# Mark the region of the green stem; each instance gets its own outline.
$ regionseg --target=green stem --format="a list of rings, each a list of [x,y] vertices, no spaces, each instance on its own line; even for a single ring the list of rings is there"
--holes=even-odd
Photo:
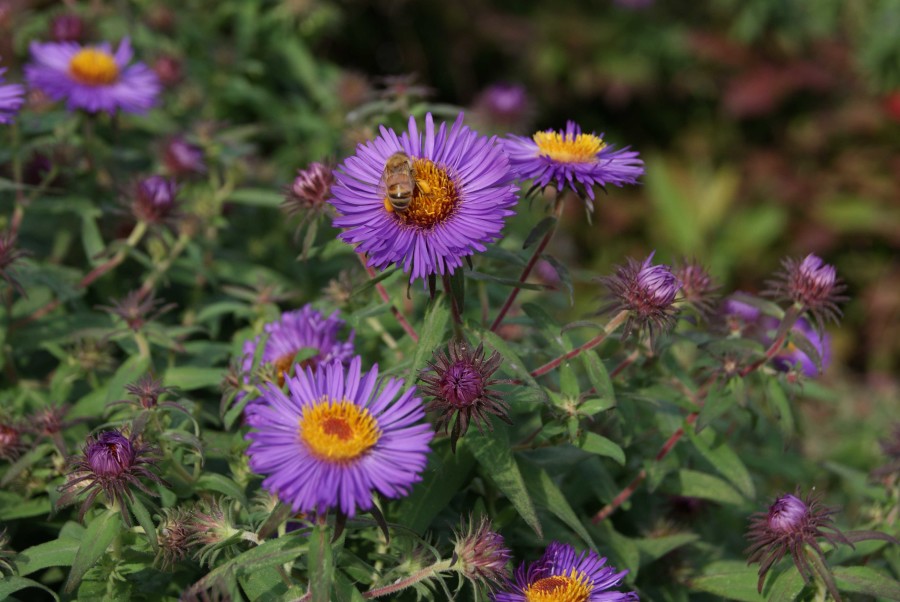
[[[449,570],[453,560],[447,559],[438,562],[422,569],[410,576],[386,586],[367,591],[362,594],[363,599],[373,599],[392,594],[400,591],[414,584],[433,577],[441,572]]]

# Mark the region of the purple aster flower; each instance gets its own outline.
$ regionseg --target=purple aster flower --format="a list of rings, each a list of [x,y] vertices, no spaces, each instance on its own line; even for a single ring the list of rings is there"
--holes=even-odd
[[[148,495],[159,497],[157,493],[147,488],[139,479],[146,478],[158,484],[166,484],[157,475],[150,471],[149,467],[155,464],[154,449],[126,436],[118,430],[110,430],[89,438],[83,450],[83,456],[74,461],[67,482],[58,489],[63,494],[57,502],[57,508],[73,503],[79,494],[88,493],[79,511],[79,520],[83,520],[85,513],[100,493],[104,494],[108,503],[119,507],[126,525],[131,526],[130,517],[124,503],[133,499],[132,487],[136,488]]]
[[[812,572],[807,553],[818,554],[824,566],[824,554],[816,539],[823,538],[836,547],[839,543],[852,544],[833,524],[831,516],[837,512],[837,508],[821,506],[820,496],[810,493],[805,502],[796,496],[788,494],[779,497],[769,508],[768,512],[760,512],[752,515],[746,537],[752,543],[745,552],[748,556],[748,564],[760,562],[758,590],[761,594],[767,571],[789,553],[805,581],[809,582]],[[826,583],[832,591],[833,583],[826,577]]]
[[[593,210],[594,186],[634,184],[643,173],[643,161],[638,158],[639,153],[625,148],[617,150],[605,142],[602,135],[582,133],[580,126],[569,120],[565,131],[560,132],[549,130],[537,132],[530,138],[511,135],[503,144],[514,170],[524,179],[532,179],[537,187],[544,188],[552,183],[559,192],[568,187],[585,200]]]
[[[633,330],[642,331],[647,329],[652,339],[672,326],[677,309],[673,304],[682,285],[667,265],[652,265],[654,251],[641,263],[629,258],[625,266],[617,266],[615,275],[600,279],[612,293],[613,301],[604,311],[618,311],[627,310],[629,314],[624,330],[623,336],[627,337]]]
[[[337,317],[339,312],[335,311],[327,319],[310,305],[306,305],[300,309],[283,313],[280,319],[264,325],[264,331],[268,336],[265,340],[260,361],[261,366],[272,371],[280,387],[294,365],[294,359],[300,351],[306,349],[315,350],[315,354],[299,363],[301,367],[309,367],[315,370],[318,366],[334,361],[345,363],[351,359],[354,351],[353,343],[354,333],[351,331],[347,340],[343,340],[338,336],[345,322]],[[263,337],[261,335],[243,344],[242,367],[245,382],[250,382],[249,375],[253,367],[253,361]]]
[[[133,215],[137,220],[152,224],[163,223],[172,216],[175,210],[178,187],[174,180],[163,176],[155,175],[138,181],[135,188],[131,206]]]
[[[55,100],[67,99],[68,110],[83,109],[92,113],[103,111],[112,114],[119,110],[130,113],[144,113],[155,104],[161,88],[157,76],[143,63],[130,64],[133,54],[129,39],[124,37],[114,53],[109,43],[84,47],[74,42],[45,43],[31,42],[32,62],[26,66],[25,73],[29,85],[42,91]]]
[[[506,591],[492,595],[493,602],[530,602],[539,600],[554,601],[607,602],[622,602],[638,600],[637,593],[609,591],[618,586],[628,571],[617,572],[613,566],[605,566],[607,559],[590,550],[578,554],[571,545],[554,542],[549,545],[541,558],[527,567],[524,563],[516,571],[515,582],[509,582]]]
[[[363,375],[360,370],[361,360],[357,355],[346,369],[338,362],[331,363],[314,371],[309,366],[287,379],[288,395],[272,384],[262,386],[263,403],[255,403],[248,407],[254,429],[247,436],[251,443],[247,451],[251,469],[266,476],[262,487],[291,506],[293,512],[324,512],[334,507],[347,516],[354,516],[357,509],[365,511],[373,507],[373,493],[377,492],[391,499],[408,495],[413,483],[420,481],[433,433],[431,426],[425,423],[421,400],[412,386],[402,394],[403,380],[390,378],[379,384],[377,365]]]
[[[805,376],[813,378],[820,374],[819,366],[793,343],[789,343],[773,360],[775,367],[781,370],[788,370],[792,367],[799,364],[801,370]],[[816,350],[821,360],[822,371],[827,368],[831,360],[831,345],[830,336],[813,328],[809,321],[801,317],[793,327],[791,332],[803,335]],[[772,319],[772,328],[777,328],[777,320]]]
[[[181,137],[175,137],[168,140],[163,150],[163,162],[170,173],[175,176],[183,176],[206,173],[203,149],[195,144],[191,144]]]
[[[769,284],[768,295],[793,302],[814,317],[820,331],[824,330],[824,320],[829,319],[836,322],[842,313],[836,304],[847,299],[840,294],[847,288],[837,277],[835,268],[814,254],[810,254],[801,261],[789,257],[782,261],[783,268]]]
[[[3,84],[4,79],[3,75],[7,69],[0,69],[0,124],[4,124],[11,123],[14,116],[24,103],[25,88],[19,84]]]
[[[408,131],[399,136],[392,130],[381,126],[379,138],[358,146],[356,154],[346,159],[337,172],[330,202],[339,213],[333,225],[346,229],[339,238],[356,246],[356,251],[367,255],[369,264],[381,270],[394,263],[410,274],[410,282],[433,275],[450,273],[462,266],[463,257],[486,250],[485,244],[499,239],[505,218],[513,214],[512,207],[517,201],[508,160],[494,138],[488,139],[464,125],[462,113],[449,128],[443,122],[437,129],[430,113],[426,116],[424,134],[420,133],[413,117],[409,118]],[[387,161],[399,151],[408,157],[406,180],[409,190],[409,204],[402,210],[396,210],[388,200],[384,177]]]

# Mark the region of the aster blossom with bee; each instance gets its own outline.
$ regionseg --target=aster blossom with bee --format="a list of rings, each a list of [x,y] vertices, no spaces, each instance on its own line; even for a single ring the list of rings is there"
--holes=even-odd
[[[437,126],[429,113],[425,119],[425,130],[421,133],[414,118],[410,117],[407,131],[398,136],[393,130],[382,126],[379,137],[357,147],[356,154],[346,159],[336,172],[330,202],[339,213],[333,224],[346,230],[339,237],[367,255],[369,264],[380,270],[396,264],[410,275],[410,282],[436,274],[451,274],[462,265],[464,257],[487,250],[485,244],[498,240],[506,218],[512,215],[517,193],[508,159],[495,139],[482,136],[463,124],[462,113],[451,126],[444,122]],[[389,199],[384,177],[387,164],[397,152],[407,155],[414,178],[407,206],[396,206]]]
[[[132,63],[133,53],[129,38],[124,38],[114,52],[110,44],[104,43],[94,46],[83,46],[74,42],[32,42],[30,46],[32,61],[25,69],[26,79],[31,87],[38,88],[55,100],[65,100],[68,110],[82,109],[90,113],[105,112],[112,114],[120,110],[127,113],[144,113],[155,104],[161,88],[158,78],[150,68],[141,62]]]
[[[413,386],[401,394],[404,380],[391,378],[379,383],[377,365],[364,374],[361,370],[361,360],[357,355],[346,368],[336,361],[314,371],[308,367],[287,378],[288,393],[271,384],[262,385],[263,400],[248,407],[249,421],[254,429],[246,436],[251,442],[247,452],[251,469],[265,476],[262,486],[292,508],[293,512],[324,512],[333,507],[346,516],[372,509],[374,492],[389,498],[404,497],[421,478],[433,433],[430,425],[424,422],[424,410]]]
[[[606,565],[607,559],[590,550],[579,553],[570,545],[552,541],[539,560],[529,565],[522,563],[515,574],[515,578],[508,583],[504,591],[493,594],[492,602],[623,602],[639,600],[637,593],[610,591],[620,585],[628,571],[617,571],[614,567]]]
[[[546,130],[535,133],[531,138],[511,135],[504,142],[504,149],[509,157],[512,167],[520,177],[533,180],[535,185],[541,189],[553,184],[559,192],[569,188],[584,199],[589,209],[593,209],[594,186],[635,184],[644,171],[643,162],[639,157],[639,153],[628,148],[617,149],[604,141],[603,135],[587,134],[574,121],[568,121],[564,131]]]

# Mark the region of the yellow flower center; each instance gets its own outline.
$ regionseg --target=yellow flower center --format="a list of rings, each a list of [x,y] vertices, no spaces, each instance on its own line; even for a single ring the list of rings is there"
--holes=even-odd
[[[94,86],[111,84],[117,80],[119,75],[119,70],[112,55],[104,51],[94,48],[84,48],[73,56],[69,65],[70,74],[80,83]]]
[[[413,225],[425,229],[431,228],[447,219],[454,211],[460,200],[456,185],[446,170],[427,159],[416,158],[412,160],[415,173],[416,184],[410,204],[404,211],[395,211],[386,197],[384,201],[385,210],[396,214],[398,219],[405,224]]]
[[[524,593],[526,602],[586,602],[593,588],[592,584],[587,582],[587,576],[573,568],[568,577],[561,575],[555,575],[541,579],[528,586]]]
[[[542,131],[534,134],[533,139],[538,146],[539,154],[558,162],[567,163],[587,163],[596,161],[596,155],[607,146],[601,138],[592,134],[581,134],[572,137],[553,131]]]
[[[275,359],[272,364],[275,370],[279,387],[283,386],[286,379],[291,374],[296,356],[296,352],[283,355]],[[316,366],[315,357],[311,357],[298,362],[301,368],[312,366],[314,372]]]
[[[338,464],[347,464],[362,456],[377,443],[382,434],[376,421],[366,409],[360,407],[348,400],[336,401],[323,397],[317,404],[304,410],[299,422],[299,438],[305,443],[312,454],[319,459]]]

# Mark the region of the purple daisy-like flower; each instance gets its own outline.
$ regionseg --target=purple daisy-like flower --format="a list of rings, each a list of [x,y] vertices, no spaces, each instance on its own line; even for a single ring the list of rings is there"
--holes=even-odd
[[[263,402],[252,404],[248,409],[254,429],[246,436],[251,442],[247,451],[251,469],[265,476],[262,487],[291,506],[293,512],[323,512],[335,507],[345,516],[354,516],[357,509],[365,511],[373,507],[373,493],[377,492],[389,498],[397,498],[408,494],[413,483],[420,481],[433,433],[431,426],[423,421],[425,412],[413,386],[402,394],[403,380],[390,378],[379,384],[377,366],[361,374],[361,360],[357,355],[347,368],[335,361],[314,371],[310,368],[298,369],[296,375],[287,379],[288,393],[271,384],[262,386]]]
[[[509,156],[512,167],[523,178],[533,180],[536,186],[543,188],[553,183],[559,192],[567,187],[583,197],[592,210],[594,197],[593,186],[635,184],[644,171],[643,164],[638,152],[632,151],[627,147],[618,150],[603,140],[603,135],[585,134],[576,123],[569,121],[564,131],[546,130],[535,133],[532,137],[510,136],[504,143],[504,148]]]
[[[353,355],[354,350],[353,343],[354,333],[351,331],[346,341],[338,337],[345,322],[337,317],[339,312],[335,311],[327,318],[309,304],[300,309],[283,313],[280,319],[266,324],[263,331],[267,334],[260,359],[260,365],[272,369],[279,385],[283,383],[294,364],[294,359],[300,351],[305,349],[316,350],[315,354],[300,363],[301,367],[311,367],[314,371],[318,366],[334,361],[347,363]],[[261,335],[250,341],[246,341],[243,346],[242,365],[242,372],[247,375],[251,372],[255,355],[263,337]],[[249,376],[245,377],[245,382],[249,382]]]
[[[142,63],[129,64],[134,56],[129,39],[124,37],[114,53],[110,44],[105,43],[95,46],[83,46],[74,42],[43,43],[33,42],[30,46],[32,61],[25,69],[26,79],[31,87],[40,89],[54,100],[66,99],[68,110],[83,109],[92,113],[103,111],[112,114],[119,110],[130,113],[144,113],[154,105],[161,88],[157,77],[152,70]]]
[[[552,542],[539,560],[527,566],[523,563],[516,572],[514,582],[509,582],[505,591],[492,595],[493,602],[532,602],[537,601],[622,602],[638,600],[637,593],[609,591],[618,586],[628,571],[617,572],[613,566],[606,566],[607,559],[591,549],[578,554],[571,545]]]
[[[806,377],[817,377],[821,372],[817,363],[793,343],[789,343],[786,348],[772,360],[777,369],[788,370],[797,364]],[[821,333],[811,325],[809,321],[801,317],[793,327],[792,333],[803,335],[817,352],[821,361],[821,367],[823,371],[827,368],[831,360],[831,343],[830,336],[826,333]]]
[[[346,242],[356,245],[356,251],[367,255],[369,264],[381,270],[394,263],[410,274],[410,282],[436,274],[452,273],[463,264],[463,257],[487,250],[485,244],[499,239],[505,218],[513,214],[512,207],[517,201],[508,159],[495,139],[482,136],[463,124],[462,113],[449,128],[445,122],[436,128],[432,116],[427,114],[424,134],[419,132],[414,118],[410,117],[407,131],[399,135],[382,125],[379,138],[358,146],[356,154],[346,159],[336,173],[330,201],[340,215],[333,222],[336,227],[347,229],[339,237]],[[409,193],[409,205],[398,211],[389,200],[384,176],[388,161],[398,152],[408,156],[406,175],[398,174]]]
[[[11,123],[15,115],[24,103],[25,88],[19,84],[3,84],[4,79],[3,75],[7,69],[0,69],[0,123],[4,124]]]

